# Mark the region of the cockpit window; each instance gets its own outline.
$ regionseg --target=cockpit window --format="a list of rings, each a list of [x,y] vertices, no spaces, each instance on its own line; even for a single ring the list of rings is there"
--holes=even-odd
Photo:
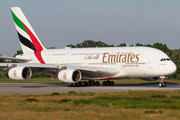
[[[169,58],[163,58],[159,61],[171,61],[171,59]]]

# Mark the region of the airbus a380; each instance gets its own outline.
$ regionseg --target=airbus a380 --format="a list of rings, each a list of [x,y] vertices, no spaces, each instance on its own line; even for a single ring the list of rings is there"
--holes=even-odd
[[[57,76],[60,81],[67,83],[70,83],[70,86],[93,85],[99,85],[99,82],[94,80],[104,80],[102,85],[114,85],[113,79],[117,79],[131,77],[142,78],[143,80],[154,81],[160,79],[159,87],[165,87],[166,85],[164,81],[164,78],[175,73],[176,69],[176,66],[170,58],[163,52],[157,49],[148,47],[125,47],[91,48],[71,48],[67,47],[63,49],[47,49],[44,47],[19,7],[11,7],[11,11],[19,38],[23,53],[22,55],[18,55],[15,57],[1,57],[1,59],[11,59],[16,60],[20,63],[0,63],[0,68],[8,73],[9,77],[14,80],[25,80],[30,78],[32,74],[32,71],[38,72],[38,75],[47,74],[51,75],[53,78]],[[88,80],[88,82],[81,82],[81,80]]]

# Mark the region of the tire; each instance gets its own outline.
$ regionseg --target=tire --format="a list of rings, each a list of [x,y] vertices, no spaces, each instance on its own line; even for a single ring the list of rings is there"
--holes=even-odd
[[[112,86],[114,86],[114,81],[111,81],[110,84]]]
[[[163,87],[163,84],[161,83],[159,83],[159,87]]]
[[[79,83],[76,83],[77,87],[81,86],[79,84]]]
[[[88,83],[87,81],[87,85],[90,86],[93,84],[89,81]]]
[[[110,81],[107,81],[107,86],[110,86]]]
[[[95,83],[96,86],[99,86],[99,82],[97,80]]]
[[[80,82],[78,82],[77,85],[79,87],[83,84]]]
[[[69,83],[69,87],[72,87],[73,85],[73,83]]]
[[[81,85],[84,86],[84,82],[82,82]]]
[[[165,82],[161,84],[163,84],[163,87],[166,87],[166,83]]]
[[[73,83],[73,87],[76,87],[77,85],[77,83]]]
[[[93,80],[92,85],[93,86],[95,86],[95,82]]]
[[[107,82],[105,81],[103,81],[103,86],[106,86],[107,84]]]
[[[84,83],[84,86],[87,86],[88,84],[88,82],[86,80]]]
[[[80,86],[82,86],[82,82],[78,82],[80,83]]]

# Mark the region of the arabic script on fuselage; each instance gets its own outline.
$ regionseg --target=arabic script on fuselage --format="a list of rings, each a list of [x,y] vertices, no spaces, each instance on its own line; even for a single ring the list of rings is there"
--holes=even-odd
[[[95,60],[99,59],[99,55],[87,55],[86,54],[85,59],[89,60],[93,60],[91,59]]]

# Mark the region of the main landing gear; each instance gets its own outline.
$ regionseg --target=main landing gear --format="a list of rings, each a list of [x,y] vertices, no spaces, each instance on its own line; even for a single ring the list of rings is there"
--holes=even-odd
[[[163,76],[159,78],[161,79],[161,80],[159,84],[159,87],[166,87],[166,83],[164,82],[164,78],[166,77]]]
[[[99,81],[96,81],[96,82],[92,80],[87,81],[89,82],[85,81],[85,82],[71,83],[69,85],[70,87],[74,87],[87,86],[99,86]]]
[[[99,86],[100,85],[99,81],[89,80],[87,83],[87,81],[75,83],[70,83],[69,86],[71,87],[75,87],[88,86]],[[108,81],[103,81],[103,86],[114,86],[114,81],[106,80]]]
[[[103,86],[113,86],[114,85],[114,81],[106,80],[108,81],[103,81]]]

